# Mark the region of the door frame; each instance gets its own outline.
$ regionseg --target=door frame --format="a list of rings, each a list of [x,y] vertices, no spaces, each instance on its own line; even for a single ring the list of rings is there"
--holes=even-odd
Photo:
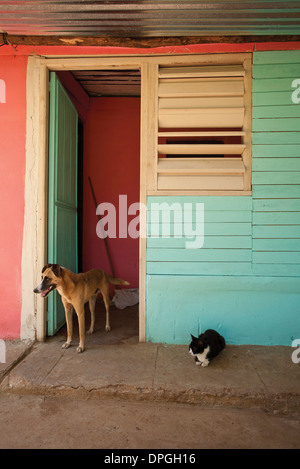
[[[49,71],[55,71],[122,69],[141,70],[141,121],[140,125],[141,143],[140,196],[140,202],[146,204],[145,177],[147,169],[143,165],[143,154],[145,150],[145,140],[147,136],[147,86],[148,64],[144,57],[131,56],[127,57],[63,57],[59,56],[50,58],[32,56],[28,57],[26,94],[27,98],[26,141],[25,207],[22,258],[22,299],[21,322],[21,339],[44,341],[46,337],[46,302],[39,296],[32,293],[33,288],[40,280],[41,270],[47,261],[47,247],[48,155],[49,96]],[[145,305],[146,291],[146,239],[140,238],[139,245],[139,341],[144,342],[146,338]]]

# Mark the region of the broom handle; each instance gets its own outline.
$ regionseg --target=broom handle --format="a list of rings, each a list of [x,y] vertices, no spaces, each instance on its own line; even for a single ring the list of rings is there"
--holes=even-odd
[[[110,254],[108,246],[107,240],[108,239],[104,238],[104,242],[110,265],[112,274],[113,274],[113,277],[115,277],[115,275],[114,271]],[[92,194],[94,202],[96,209],[96,211],[98,206],[97,202],[91,179],[89,175],[88,177]],[[102,225],[101,217],[98,213],[97,215],[99,220]]]

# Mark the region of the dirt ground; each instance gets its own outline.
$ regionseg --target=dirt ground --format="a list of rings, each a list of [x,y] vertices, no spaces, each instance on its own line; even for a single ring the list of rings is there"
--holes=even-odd
[[[63,398],[8,394],[2,393],[0,397],[0,449],[33,448],[71,448],[128,449],[172,449],[237,448],[300,448],[300,418],[255,410],[197,407],[185,405],[101,400],[75,400]]]

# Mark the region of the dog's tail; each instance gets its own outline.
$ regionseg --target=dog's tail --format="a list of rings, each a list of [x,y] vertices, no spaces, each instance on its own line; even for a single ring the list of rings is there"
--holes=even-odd
[[[107,277],[110,284],[117,285],[130,285],[130,283],[126,281],[119,278],[113,277],[111,277],[111,276],[107,274]]]

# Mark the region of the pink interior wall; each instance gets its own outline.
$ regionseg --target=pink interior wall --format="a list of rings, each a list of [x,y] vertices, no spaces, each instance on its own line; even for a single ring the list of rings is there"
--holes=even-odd
[[[127,205],[131,204],[139,201],[140,136],[140,98],[91,98],[84,131],[84,198],[83,221],[83,270],[94,268],[102,268],[111,274],[111,271],[103,239],[99,238],[96,233],[97,218],[95,208],[88,181],[88,176],[91,177],[98,204],[105,202],[111,203],[116,207],[117,221],[117,239],[107,238],[115,275],[129,281],[132,287],[138,287],[139,261],[139,240],[130,238],[119,238],[119,195],[127,195]],[[128,217],[128,222],[134,219],[134,215]]]
[[[21,293],[21,268],[24,215],[24,194],[25,160],[26,107],[26,75],[27,57],[20,57],[6,56],[1,58],[0,65],[0,79],[5,81],[5,93],[2,85],[2,97],[0,104],[0,187],[1,191],[0,206],[0,338],[18,338],[20,333]],[[3,92],[6,96],[3,100]]]

